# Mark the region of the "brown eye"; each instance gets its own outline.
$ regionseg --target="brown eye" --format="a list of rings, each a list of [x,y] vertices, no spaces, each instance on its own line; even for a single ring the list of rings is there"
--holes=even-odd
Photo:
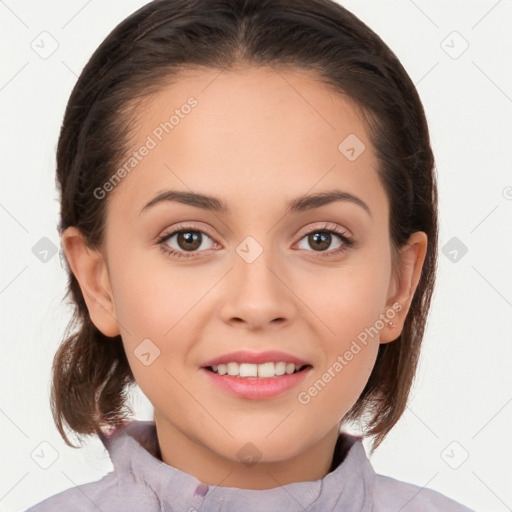
[[[315,229],[304,235],[299,243],[299,248],[309,250],[316,257],[326,257],[338,255],[355,246],[355,243],[351,236],[344,230],[334,225],[330,226],[328,224],[320,228]],[[338,239],[338,244],[329,249],[336,239]]]
[[[323,230],[317,229],[305,235],[301,240],[306,240],[305,245],[299,248],[306,249],[312,249],[316,252],[328,252],[330,247],[333,251],[347,243],[347,238],[340,234],[331,230]],[[338,240],[338,245],[334,247],[330,246],[336,241],[336,237]]]
[[[160,237],[157,243],[162,249],[166,253],[171,256],[175,256],[181,258],[191,257],[198,253],[202,252],[207,249],[211,248],[215,243],[208,235],[199,229],[191,228],[184,228],[180,229],[177,229]],[[210,242],[210,246],[208,246],[208,241]]]
[[[198,249],[201,245],[202,241],[202,237],[200,232],[187,230],[176,233],[177,237],[176,239],[178,244],[179,248],[188,251],[192,251]]]
[[[308,235],[308,242],[314,250],[325,250],[329,248],[332,239],[331,234],[323,232],[317,232]]]

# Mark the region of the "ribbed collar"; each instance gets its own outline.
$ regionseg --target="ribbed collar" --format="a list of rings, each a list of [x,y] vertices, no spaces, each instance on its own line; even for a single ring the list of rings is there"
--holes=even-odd
[[[360,438],[341,432],[336,443],[333,461],[333,470],[320,480],[293,483],[267,490],[252,490],[209,485],[203,483],[194,476],[161,462],[155,423],[150,421],[133,421],[119,428],[107,437],[101,438],[112,460],[120,494],[125,497],[139,491],[145,492],[150,510],[196,511],[214,511],[241,510],[248,512],[261,510],[263,503],[265,510],[294,511],[314,510],[323,511],[337,509],[347,512],[368,512],[372,510],[375,473],[367,457]]]

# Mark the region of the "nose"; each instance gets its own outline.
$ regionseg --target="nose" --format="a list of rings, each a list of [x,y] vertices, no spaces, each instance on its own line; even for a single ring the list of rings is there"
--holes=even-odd
[[[254,261],[249,263],[236,254],[234,268],[227,274],[224,290],[224,298],[221,310],[222,321],[252,330],[266,329],[273,326],[282,327],[291,323],[297,313],[296,298],[289,286],[285,274],[271,257],[265,251]]]

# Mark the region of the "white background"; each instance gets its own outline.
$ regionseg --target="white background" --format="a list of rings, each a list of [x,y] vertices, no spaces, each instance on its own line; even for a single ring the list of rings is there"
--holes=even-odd
[[[395,52],[417,86],[427,114],[438,171],[440,200],[440,255],[438,280],[417,379],[409,409],[371,459],[377,472],[439,491],[479,511],[512,511],[511,473],[512,375],[510,368],[512,348],[510,335],[512,304],[511,240],[512,176],[510,172],[512,137],[512,37],[510,27],[512,4],[510,0],[453,1],[397,0],[384,2],[352,0],[342,3],[376,31]],[[58,252],[44,264],[31,250],[45,236],[61,249],[57,229],[59,205],[55,182],[55,150],[62,117],[71,89],[88,58],[114,26],[146,1],[53,0],[42,2],[0,1],[1,55],[0,79],[1,159],[0,221],[2,246],[0,268],[1,339],[0,368],[1,381],[0,414],[1,444],[0,511],[19,511],[71,486],[99,479],[111,469],[110,459],[96,438],[77,451],[64,445],[53,424],[48,404],[51,360],[66,327],[70,311],[62,301],[67,280]],[[50,444],[59,456],[48,469],[42,469],[30,456],[42,441]],[[55,52],[44,60],[30,47],[45,30],[59,44]],[[455,236],[469,249],[454,263],[441,250]],[[133,396],[138,419],[151,419],[151,407],[140,393]],[[46,444],[45,454],[53,453]]]

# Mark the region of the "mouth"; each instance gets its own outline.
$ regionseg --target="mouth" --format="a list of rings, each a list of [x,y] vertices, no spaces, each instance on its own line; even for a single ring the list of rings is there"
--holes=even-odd
[[[292,355],[277,351],[270,351],[259,353],[240,351],[221,356],[204,363],[201,368],[210,383],[214,384],[217,389],[239,398],[261,400],[273,398],[297,387],[302,383],[313,366],[308,362]]]

